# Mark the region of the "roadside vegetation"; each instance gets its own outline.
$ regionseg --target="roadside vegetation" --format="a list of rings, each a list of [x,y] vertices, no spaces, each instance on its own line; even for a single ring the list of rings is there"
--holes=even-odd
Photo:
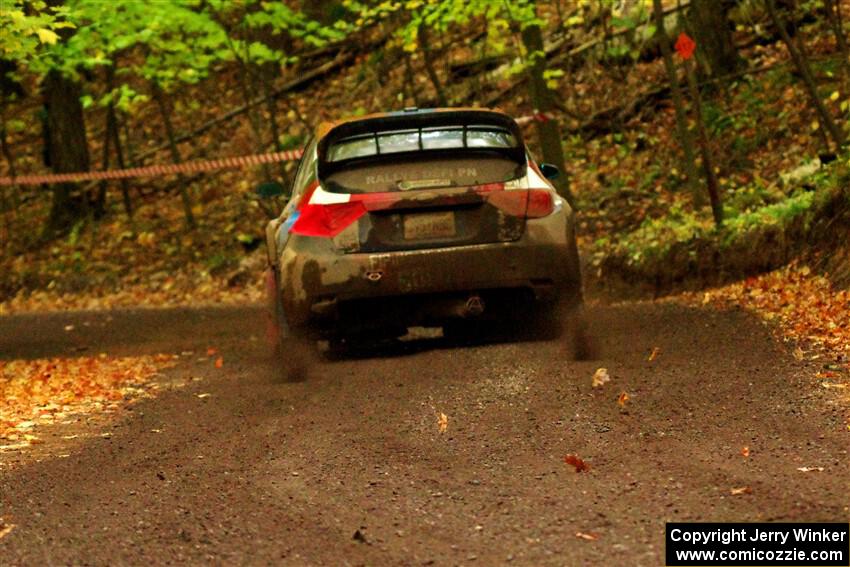
[[[590,285],[616,283],[655,294],[719,283],[779,267],[802,253],[814,230],[827,242],[845,208],[848,155],[844,148],[850,75],[841,2],[765,0],[669,2],[636,1],[470,2],[243,2],[180,0],[149,5],[130,0],[106,4],[93,0],[23,3],[10,0],[3,11],[2,70],[2,175],[106,169],[299,148],[320,120],[412,106],[452,105],[497,106],[517,116],[545,115],[525,127],[533,151],[565,169],[558,188],[577,205]],[[287,184],[294,162],[210,173],[71,184],[1,186],[0,310],[254,301],[259,297],[259,249],[263,220],[281,206],[256,200],[253,188],[268,180]]]

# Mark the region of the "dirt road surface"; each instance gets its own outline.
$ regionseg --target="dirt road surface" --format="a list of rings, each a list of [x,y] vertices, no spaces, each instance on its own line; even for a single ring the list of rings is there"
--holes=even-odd
[[[589,311],[599,358],[582,362],[567,360],[558,342],[522,342],[470,346],[431,341],[317,364],[302,383],[283,382],[269,360],[258,309],[176,310],[14,316],[0,318],[0,358],[19,358],[104,352],[117,355],[219,349],[225,359],[222,369],[192,357],[167,372],[168,378],[190,384],[132,406],[110,425],[111,437],[91,436],[65,456],[36,459],[17,453],[0,453],[0,516],[16,527],[0,540],[0,565],[241,564],[338,565],[663,565],[665,521],[847,521],[850,511],[850,438],[842,409],[813,379],[818,366],[799,362],[759,323],[745,313],[692,309],[672,304],[631,304]],[[591,388],[591,375],[606,366],[613,380],[600,389]],[[590,463],[590,471],[579,474],[563,460],[575,453]],[[632,398],[624,411],[616,402],[622,390]],[[440,412],[448,417],[445,433],[437,426]],[[750,487],[751,494],[731,495],[732,488]],[[646,357],[655,346],[661,354],[650,363]],[[823,467],[823,472],[800,472],[798,467]]]

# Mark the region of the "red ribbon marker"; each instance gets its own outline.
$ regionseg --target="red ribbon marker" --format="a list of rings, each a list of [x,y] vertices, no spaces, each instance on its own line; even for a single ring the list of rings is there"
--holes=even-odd
[[[692,58],[696,48],[696,44],[692,38],[686,33],[682,32],[679,36],[675,44],[675,48],[679,55],[686,61]]]

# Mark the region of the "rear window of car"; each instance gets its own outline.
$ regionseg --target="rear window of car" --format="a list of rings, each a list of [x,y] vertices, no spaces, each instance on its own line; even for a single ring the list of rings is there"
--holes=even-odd
[[[393,131],[342,139],[330,146],[327,153],[327,162],[339,162],[351,159],[406,152],[413,152],[425,150],[447,150],[464,148],[499,149],[516,148],[519,144],[513,134],[505,130],[482,127],[458,127]]]
[[[518,164],[514,160],[497,155],[468,155],[468,152],[457,152],[458,155],[421,157],[414,153],[412,158],[390,161],[360,161],[334,172],[323,180],[323,186],[329,191],[347,193],[365,193],[426,190],[463,187],[506,182],[517,178],[524,174],[524,164]]]

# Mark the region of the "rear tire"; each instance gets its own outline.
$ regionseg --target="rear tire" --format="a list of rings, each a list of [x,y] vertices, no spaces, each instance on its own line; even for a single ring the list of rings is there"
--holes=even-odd
[[[564,347],[568,356],[572,359],[578,361],[584,361],[591,360],[597,357],[595,347],[591,336],[589,332],[589,325],[583,304],[580,303],[569,308],[566,313],[565,322],[566,329],[563,334],[564,342]]]
[[[575,232],[575,216],[573,212],[568,220],[567,233],[567,256],[566,260],[567,264],[566,269],[567,282],[564,291],[564,295],[563,299],[570,308],[580,307],[583,303],[583,284],[581,262],[577,244],[577,240]]]
[[[279,275],[276,269],[272,268],[272,275],[273,281],[269,285],[271,297],[270,302],[270,314],[272,321],[270,334],[272,343],[273,357],[273,364],[281,370],[281,377],[284,381],[291,382],[304,381],[309,368],[315,360],[316,343],[293,332],[287,320],[280,292]]]

